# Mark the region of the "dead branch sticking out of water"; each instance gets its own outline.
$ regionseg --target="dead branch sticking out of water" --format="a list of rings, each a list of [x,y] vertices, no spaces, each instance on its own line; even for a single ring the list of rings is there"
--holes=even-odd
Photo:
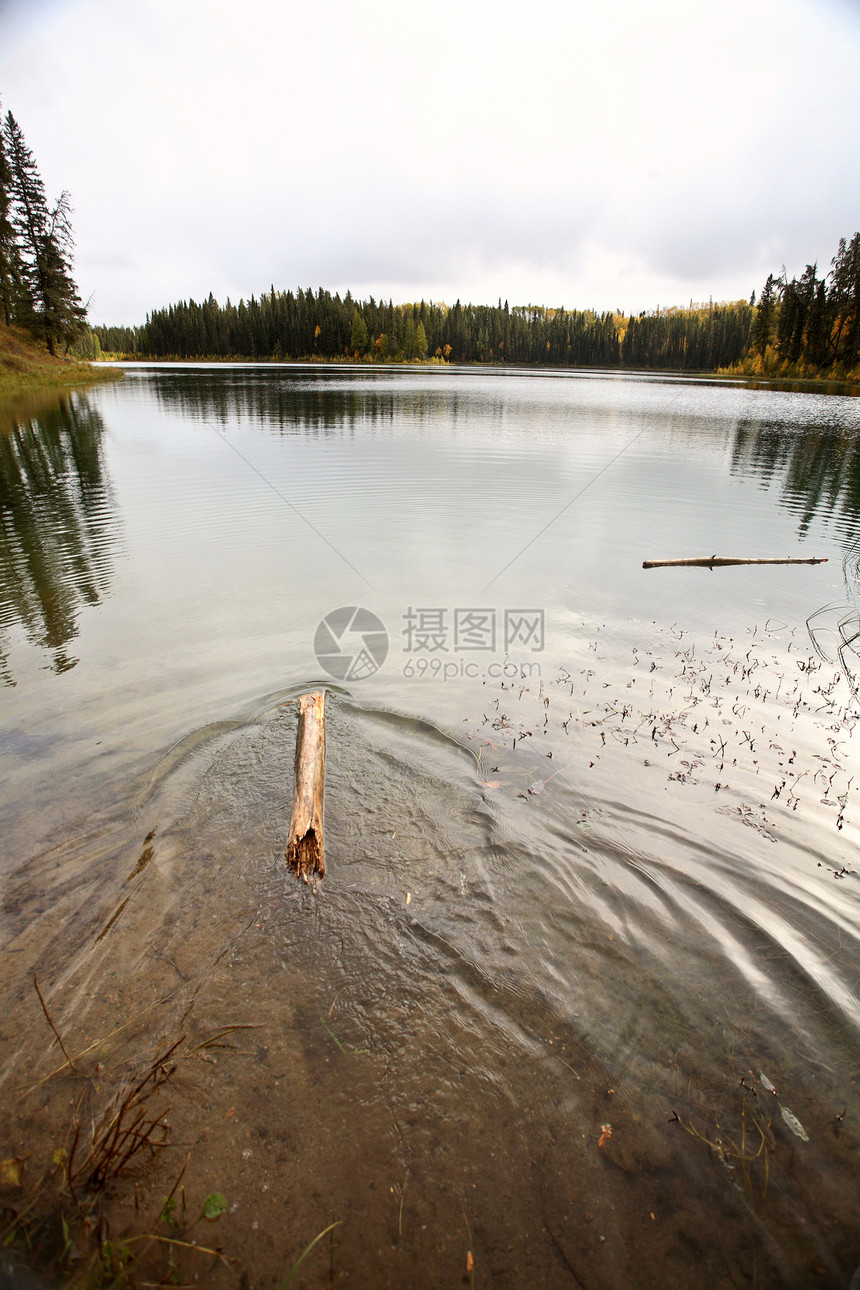
[[[775,565],[798,564],[815,565],[827,562],[827,558],[798,558],[794,557],[778,558],[731,558],[714,556],[708,557],[648,560],[643,561],[642,568],[673,567],[703,567],[710,568],[740,565]]]
[[[71,1070],[75,1071],[75,1066],[49,1013],[37,980],[37,974],[34,972],[33,978],[34,986],[45,1016],[57,1040]]]
[[[70,1156],[68,1167],[68,1179],[71,1186],[76,1176],[83,1175],[87,1186],[102,1187],[110,1178],[118,1176],[132,1158],[145,1149],[156,1150],[165,1146],[167,1138],[166,1109],[156,1114],[149,1113],[146,1104],[152,1096],[169,1078],[175,1068],[175,1063],[168,1065],[185,1036],[181,1036],[164,1053],[154,1059],[141,1079],[128,1089],[119,1101],[113,1114],[109,1113],[95,1134],[88,1158],[77,1171],[74,1167],[74,1149]],[[157,1132],[161,1139],[154,1137]]]
[[[195,1043],[186,1045],[184,1033],[171,1042],[165,1039],[153,1054],[135,1062],[115,1087],[112,1070],[86,1056],[98,1050],[100,1059],[108,1059],[107,1042],[153,1008],[174,998],[171,993],[75,1054],[74,1064],[65,1047],[67,1062],[20,1094],[18,1102],[45,1086],[66,1073],[56,1093],[64,1105],[71,1092],[71,1114],[61,1144],[52,1143],[51,1164],[25,1178],[25,1161],[43,1153],[38,1149],[0,1162],[0,1248],[3,1265],[46,1269],[64,1276],[63,1284],[80,1290],[111,1285],[177,1284],[176,1258],[179,1251],[212,1256],[226,1263],[236,1262],[221,1250],[184,1237],[191,1228],[180,1224],[174,1200],[192,1156],[188,1153],[158,1216],[148,1229],[112,1237],[111,1221],[128,1228],[123,1213],[131,1207],[117,1187],[131,1167],[144,1165],[171,1147],[167,1119],[170,1109],[158,1096],[179,1065],[217,1049],[241,1052],[226,1040],[232,1033],[257,1028],[261,1023],[233,1023],[219,1027]],[[137,1280],[131,1268],[150,1257],[155,1246],[168,1251],[169,1271],[155,1282]],[[225,1211],[227,1202],[219,1192],[206,1197],[199,1218],[213,1221]],[[137,1179],[132,1183],[134,1213],[144,1207]],[[49,1111],[43,1095],[39,1097],[40,1118]],[[47,1009],[36,980],[35,986],[47,1016]],[[159,1230],[160,1223],[171,1229],[168,1236]],[[92,1104],[108,1094],[100,1108]]]
[[[325,876],[323,821],[325,758],[325,691],[320,691],[301,696],[296,748],[295,769],[295,791],[286,852],[286,860],[291,869],[307,882],[309,875]]]

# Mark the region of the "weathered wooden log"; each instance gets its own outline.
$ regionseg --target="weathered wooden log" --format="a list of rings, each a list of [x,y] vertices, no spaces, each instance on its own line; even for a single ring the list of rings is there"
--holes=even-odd
[[[295,790],[286,851],[286,860],[291,869],[307,882],[309,875],[325,876],[323,817],[325,762],[325,691],[301,695],[295,758]]]
[[[815,565],[826,562],[828,558],[728,558],[715,556],[703,557],[643,561],[642,568],[671,567],[705,567],[709,568],[738,565],[771,565],[800,564]]]

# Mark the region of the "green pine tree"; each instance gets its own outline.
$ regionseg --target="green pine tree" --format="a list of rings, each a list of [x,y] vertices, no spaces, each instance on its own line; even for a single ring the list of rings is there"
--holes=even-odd
[[[360,356],[365,352],[368,342],[368,330],[364,319],[357,307],[353,310],[350,340],[350,350],[352,354]]]
[[[856,232],[850,241],[840,239],[838,251],[832,262],[828,302],[833,316],[833,331],[830,343],[833,363],[846,363],[849,368],[860,362],[860,232]]]
[[[410,310],[406,317],[403,340],[403,346],[404,354],[407,360],[413,360],[416,356],[416,329],[413,315]]]
[[[44,187],[35,160],[13,115],[8,112],[3,126],[10,175],[11,221],[16,237],[19,271],[22,292],[18,307],[20,319],[34,334],[42,336],[51,354],[55,354],[57,344],[61,342],[68,348],[82,331],[86,312],[71,276],[73,242],[70,220],[71,207],[68,194],[64,191],[52,209],[48,210]]]
[[[44,240],[45,288],[42,301],[46,332],[52,337],[62,341],[67,351],[85,330],[86,310],[81,301],[71,274],[72,266],[73,242],[70,218],[71,209],[68,194],[64,191],[50,212]]]
[[[18,254],[14,228],[10,219],[12,198],[11,189],[12,174],[6,152],[5,142],[2,130],[0,130],[0,306],[5,324],[9,326],[13,320],[13,311],[19,285]]]
[[[778,280],[774,278],[773,274],[769,274],[760,296],[753,328],[753,345],[763,359],[765,355],[777,309],[779,286]]]

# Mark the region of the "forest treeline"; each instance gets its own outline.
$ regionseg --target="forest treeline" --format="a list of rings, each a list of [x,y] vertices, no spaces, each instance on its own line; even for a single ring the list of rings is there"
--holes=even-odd
[[[714,370],[740,361],[749,349],[756,310],[745,301],[660,310],[634,316],[528,306],[453,304],[362,301],[321,290],[276,291],[273,286],[269,293],[221,306],[212,295],[204,302],[184,301],[155,311],[138,327],[97,327],[93,330],[103,351],[132,358],[352,359],[356,360],[508,363],[522,365],[693,370]]]
[[[759,298],[754,321],[751,350],[734,370],[751,374],[806,376],[829,375],[860,379],[860,231],[849,240],[841,238],[828,273],[819,277],[817,264],[808,264],[802,275],[788,280],[785,268],[779,277],[769,274]]]
[[[527,306],[420,303],[401,304],[336,295],[324,290],[271,291],[237,303],[187,300],[150,313],[141,327],[95,327],[94,338],[103,351],[129,358],[182,359],[305,359],[369,361],[420,361],[738,373],[798,377],[825,376],[860,380],[860,232],[841,240],[828,273],[819,277],[817,265],[809,265],[798,279],[770,274],[757,300],[701,304],[631,314]]]

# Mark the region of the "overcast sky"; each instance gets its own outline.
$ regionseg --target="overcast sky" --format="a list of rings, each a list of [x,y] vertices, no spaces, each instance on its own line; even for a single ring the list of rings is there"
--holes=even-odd
[[[770,271],[801,272],[808,259],[827,269],[839,238],[860,229],[860,8],[857,0],[612,0],[458,0],[457,4],[420,6],[407,0],[46,0],[0,0],[0,100],[18,118],[52,198],[66,187],[74,201],[78,283],[96,322],[141,322],[147,310],[190,296],[239,299],[270,287],[321,286],[361,296],[540,304],[632,310],[749,295]]]

